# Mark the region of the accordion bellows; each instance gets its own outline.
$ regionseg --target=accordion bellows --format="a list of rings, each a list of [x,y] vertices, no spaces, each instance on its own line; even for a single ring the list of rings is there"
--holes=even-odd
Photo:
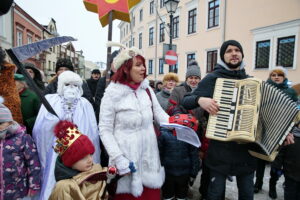
[[[293,121],[298,113],[297,105],[285,94],[280,90],[273,86],[259,79],[251,78],[240,80],[218,78],[216,84],[213,98],[217,101],[220,106],[220,111],[215,115],[210,115],[206,134],[207,138],[222,141],[252,142],[251,148],[248,152],[252,155],[259,158],[270,161],[274,160],[277,154],[279,147],[283,142],[285,138],[290,131],[293,125]]]

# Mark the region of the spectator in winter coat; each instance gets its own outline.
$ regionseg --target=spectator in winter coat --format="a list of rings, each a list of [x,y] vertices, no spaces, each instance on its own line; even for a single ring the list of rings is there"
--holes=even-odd
[[[210,180],[208,190],[207,199],[213,200],[217,200],[221,199],[225,190],[227,175],[236,176],[237,184],[239,192],[239,199],[253,199],[253,183],[254,171],[256,167],[256,158],[250,155],[248,151],[248,144],[244,144],[235,142],[225,142],[214,140],[210,140],[207,154],[206,163],[210,171]],[[240,43],[234,40],[230,40],[223,43],[220,49],[220,57],[221,59],[216,66],[214,71],[206,76],[198,85],[198,86],[192,94],[184,97],[182,103],[185,108],[190,110],[200,106],[209,114],[215,115],[219,110],[219,106],[213,98],[215,83],[217,78],[245,79],[247,76],[244,68],[243,57],[244,59],[243,49]]]
[[[156,83],[155,92],[156,93],[160,92],[163,87],[163,83],[160,81],[159,81]]]
[[[299,200],[300,198],[300,158],[299,154],[300,150],[300,121],[298,121],[294,127],[292,131],[292,133],[294,136],[294,144],[291,144],[283,147],[280,151],[278,155],[272,165],[273,169],[274,172],[278,172],[282,170],[283,168],[283,173],[285,177],[284,198],[284,200]]]
[[[92,70],[91,74],[91,78],[86,80],[86,81],[91,92],[93,97],[95,97],[96,90],[97,86],[97,84],[101,76],[101,73],[99,69],[95,69],[93,70]]]
[[[68,121],[61,121],[54,127],[54,132],[57,138],[57,143],[54,150],[59,154],[56,161],[55,168],[55,178],[57,182],[55,187],[50,195],[49,200],[71,199],[78,200],[84,200],[88,199],[99,200],[103,200],[108,199],[108,195],[105,190],[106,186],[106,168],[102,168],[100,164],[94,164],[92,156],[95,151],[95,147],[89,138],[85,135],[79,132],[75,124]],[[67,130],[70,128],[76,131],[74,139],[72,137],[73,133]],[[70,141],[66,146],[66,150],[60,147],[67,141]]]
[[[187,198],[189,183],[193,183],[200,169],[200,160],[198,154],[198,149],[190,144],[177,140],[177,136],[173,135],[173,131],[165,128],[160,129],[160,134],[158,138],[158,142],[161,162],[164,167],[166,172],[166,176],[164,184],[162,188],[163,196],[164,199],[173,199],[182,200]],[[175,119],[173,123],[177,123],[182,125],[186,125],[196,131],[198,127],[198,123],[195,117],[193,117],[189,114],[179,114],[172,117]]]
[[[149,85],[149,81],[146,79],[146,72],[145,59],[137,48],[127,48],[120,44],[124,49],[114,58],[114,68],[117,70],[113,77],[111,82],[106,89],[101,104],[99,122],[100,137],[109,156],[109,164],[115,166],[122,177],[118,180],[116,194],[114,200],[135,200],[133,199],[145,200],[149,199],[154,200],[160,200],[160,189],[164,181],[165,172],[160,162],[157,140],[153,124],[153,119],[160,124],[162,122],[168,122],[168,116],[163,110],[159,104],[153,91]],[[114,42],[109,44],[116,45]]]
[[[201,181],[199,190],[201,194],[201,197],[205,199],[206,197],[209,180],[208,168],[204,164],[207,150],[208,146],[208,140],[205,136],[205,128],[207,124],[207,120],[204,116],[204,111],[202,108],[198,107],[192,110],[186,110],[181,104],[182,100],[185,95],[190,93],[196,89],[201,79],[201,75],[200,68],[195,60],[191,60],[188,64],[186,74],[186,81],[182,84],[174,88],[170,96],[168,105],[168,109],[167,114],[172,115],[177,112],[184,113],[189,113],[196,117],[199,122],[197,133],[201,141],[200,157],[201,157],[203,163],[202,168]]]
[[[163,79],[163,88],[160,92],[156,93],[156,96],[162,108],[166,111],[167,111],[168,107],[168,103],[170,95],[172,91],[176,86],[179,81],[177,74],[171,72],[171,73],[166,74]]]
[[[40,100],[36,94],[29,89],[28,88],[27,84],[23,75],[19,74],[15,74],[14,77],[15,81],[21,100],[21,107],[23,120],[23,124],[26,126],[27,132],[27,133],[31,135],[34,124],[40,108]]]
[[[268,83],[274,86],[290,97],[292,101],[296,102],[298,100],[296,92],[294,89],[289,87],[287,83],[288,83],[287,74],[287,70],[282,67],[275,67],[270,71],[269,76],[267,83]],[[259,192],[262,188],[263,182],[264,173],[266,161],[259,159],[258,160],[258,161],[256,173],[256,181],[254,187],[254,191],[255,193]],[[271,176],[269,184],[269,196],[274,199],[278,198],[277,197],[276,185],[277,181],[279,178],[279,176],[273,168],[271,166],[270,176]]]
[[[57,91],[58,82],[58,78],[61,73],[65,71],[70,71],[74,72],[74,68],[72,63],[70,59],[66,58],[59,58],[57,61],[56,66],[56,70],[55,68],[56,73],[56,77],[48,84],[44,91],[44,95],[51,94],[55,94]],[[93,97],[89,88],[86,82],[84,81],[82,85],[83,91],[82,97],[86,98],[93,106],[94,104],[94,102]]]
[[[24,63],[23,65],[24,67],[27,71],[35,83],[41,91],[44,91],[45,88],[42,76],[42,74],[39,69],[36,68],[34,64],[30,63]],[[16,72],[19,74],[21,74],[19,70]]]
[[[36,147],[30,135],[26,133],[26,129],[13,120],[11,111],[7,107],[3,105],[3,98],[0,97],[0,138],[1,146],[0,151],[1,155],[1,166],[0,168],[1,172],[0,199],[6,200],[9,199],[21,199],[27,196],[32,197],[36,195],[40,190],[41,185],[40,182],[41,178],[40,169],[40,164]]]

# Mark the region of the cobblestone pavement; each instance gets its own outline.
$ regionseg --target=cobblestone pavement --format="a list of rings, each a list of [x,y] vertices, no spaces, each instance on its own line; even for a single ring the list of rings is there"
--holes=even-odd
[[[269,182],[270,176],[270,167],[268,164],[266,167],[264,179],[264,184],[262,190],[258,193],[254,195],[254,200],[271,200],[271,199],[268,195]],[[238,200],[238,193],[236,184],[235,180],[235,176],[233,182],[227,181],[226,186],[226,200]],[[200,176],[201,172],[200,172],[197,177],[193,186],[191,189],[190,193],[192,193],[192,197],[189,199],[194,200],[198,200],[200,199],[200,195],[198,190],[200,181]],[[284,177],[282,176],[277,183],[277,192],[278,196],[277,200],[282,200],[284,199],[283,194],[283,187]]]

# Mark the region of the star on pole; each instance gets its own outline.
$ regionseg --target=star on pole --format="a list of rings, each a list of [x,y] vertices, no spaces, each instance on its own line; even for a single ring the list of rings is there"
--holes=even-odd
[[[87,10],[93,12],[98,13],[99,19],[102,26],[103,27],[105,27],[109,22],[108,16],[111,11],[113,15],[113,20],[116,19],[120,19],[118,20],[130,22],[130,15],[129,10],[134,6],[140,2],[140,0],[83,0],[84,4]]]

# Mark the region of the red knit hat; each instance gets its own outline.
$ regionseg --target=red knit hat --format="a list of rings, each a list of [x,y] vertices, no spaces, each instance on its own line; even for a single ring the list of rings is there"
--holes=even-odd
[[[56,139],[57,144],[54,149],[61,157],[63,164],[68,167],[72,167],[72,165],[89,154],[93,154],[95,152],[95,148],[93,144],[87,136],[79,132],[76,125],[69,121],[64,120],[57,123],[54,129],[55,136],[57,137],[57,141]]]

